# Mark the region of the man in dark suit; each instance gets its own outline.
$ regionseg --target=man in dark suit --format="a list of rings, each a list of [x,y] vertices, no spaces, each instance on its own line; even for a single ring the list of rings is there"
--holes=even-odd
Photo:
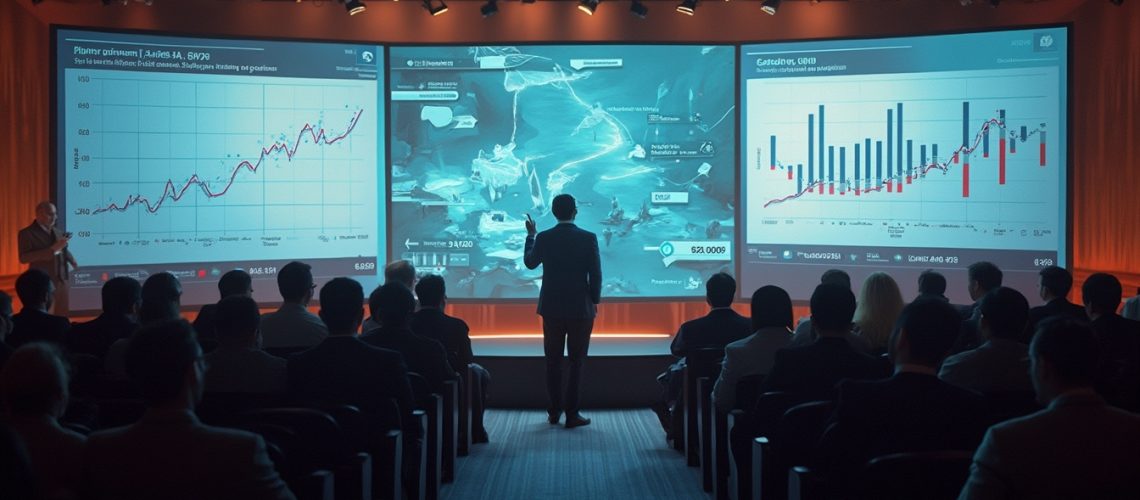
[[[927,299],[934,299],[949,302],[949,299],[944,295],[947,288],[947,282],[945,276],[938,272],[931,269],[927,269],[921,273],[918,278],[918,290],[919,294],[916,300]]]
[[[276,500],[287,500],[295,498],[270,461],[263,439],[258,434],[203,425],[193,412],[201,397],[205,367],[201,351],[191,326],[183,320],[159,320],[141,329],[131,339],[126,354],[127,373],[139,389],[148,409],[139,421],[129,426],[98,432],[88,438],[85,453],[87,495],[91,498],[143,499],[178,497],[183,498],[238,498]]]
[[[1122,299],[1122,285],[1115,276],[1104,273],[1097,273],[1088,277],[1082,287],[1082,298],[1096,338],[1100,345],[1101,361],[1096,381],[1096,388],[1109,404],[1133,412],[1140,412],[1140,322],[1123,318],[1116,313]]]
[[[991,291],[1002,286],[1003,273],[995,264],[984,261],[972,263],[967,269],[968,277],[968,291],[973,303],[967,306],[957,306],[962,321],[959,335],[949,354],[954,354],[975,348],[982,343],[980,325],[981,312],[980,308],[981,298]]]
[[[122,276],[110,279],[104,284],[101,291],[103,313],[91,321],[72,325],[68,343],[72,352],[94,355],[101,360],[105,357],[111,345],[118,340],[129,338],[138,327],[137,316],[141,300],[141,285],[133,278]]]
[[[1032,390],[1028,369],[1028,346],[1020,341],[1023,336],[1029,308],[1027,299],[1018,291],[1005,287],[999,287],[981,298],[981,331],[985,340],[978,348],[962,352],[948,357],[942,362],[939,374],[941,380],[957,386],[984,394],[1005,393],[1027,394]]]
[[[845,379],[876,379],[888,376],[888,366],[881,360],[855,350],[845,338],[850,329],[856,305],[854,294],[847,288],[833,284],[820,284],[813,293],[810,301],[811,323],[817,340],[808,346],[788,348],[777,351],[772,369],[761,385],[760,392],[780,391],[793,393],[806,400],[828,400],[834,398],[834,388],[839,381]]]
[[[410,372],[416,373],[425,378],[433,392],[442,393],[444,382],[457,380],[456,373],[448,362],[446,351],[439,342],[415,334],[409,324],[415,308],[415,299],[411,291],[402,283],[390,282],[379,287],[376,292],[370,295],[369,308],[373,317],[379,319],[382,326],[364,333],[361,338],[365,343],[381,348],[393,350],[401,354]]]
[[[252,297],[253,292],[251,276],[246,271],[235,269],[224,273],[217,284],[221,299],[234,296]],[[215,318],[218,304],[205,304],[201,308],[193,323],[200,342],[204,341],[215,346],[218,341],[217,328],[215,324]]]
[[[18,257],[20,262],[28,264],[30,269],[38,269],[47,273],[55,285],[54,300],[54,313],[65,316],[68,312],[68,300],[70,269],[78,267],[77,261],[68,249],[68,245],[71,235],[55,227],[58,216],[55,204],[44,200],[37,205],[35,221],[18,232]]]
[[[1028,343],[1036,329],[1038,323],[1046,318],[1054,316],[1064,316],[1084,321],[1089,320],[1083,307],[1070,302],[1066,299],[1073,285],[1073,278],[1070,272],[1062,267],[1050,266],[1039,271],[1039,285],[1038,294],[1045,304],[1030,309],[1026,330],[1026,334],[1022,340]]]
[[[15,287],[23,306],[21,311],[12,317],[13,328],[6,342],[12,347],[17,348],[25,343],[36,341],[52,342],[60,346],[65,344],[71,323],[65,317],[53,315],[47,312],[51,309],[55,286],[50,276],[40,269],[32,268],[21,274],[16,280]]]
[[[359,282],[346,278],[334,278],[320,289],[320,317],[329,330],[329,336],[317,345],[290,358],[287,369],[290,392],[300,399],[354,405],[373,417],[389,417],[384,412],[388,400],[393,399],[398,403],[404,436],[405,456],[413,448],[418,450],[418,443],[422,435],[422,428],[412,414],[415,405],[406,365],[398,352],[370,346],[356,337],[363,318],[363,291]]]
[[[983,398],[978,394],[943,382],[936,377],[938,367],[949,351],[958,334],[958,313],[950,304],[936,300],[921,300],[906,306],[901,313],[892,341],[896,374],[887,379],[875,381],[847,381],[840,384],[836,405],[829,426],[820,442],[819,457],[834,485],[841,487],[849,483],[867,461],[875,457],[894,453],[937,450],[973,450],[980,440],[987,424]]]
[[[1030,346],[1031,370],[1033,382],[1039,402],[1047,405],[1046,409],[1027,416],[1003,422],[990,428],[975,453],[970,475],[959,496],[959,500],[1107,498],[1140,498],[1140,433],[1140,416],[1110,406],[1093,389],[1099,362],[1097,341],[1087,325],[1067,317],[1053,317],[1041,323]]]
[[[582,365],[587,355],[597,305],[600,301],[602,279],[598,243],[594,233],[580,229],[573,222],[578,212],[574,198],[568,194],[560,194],[552,200],[551,211],[558,221],[556,226],[538,234],[536,224],[528,215],[526,223],[527,236],[525,244],[524,263],[529,270],[543,265],[543,275],[537,311],[543,318],[544,346],[548,395],[550,399],[549,422],[557,425],[564,409],[567,415],[566,428],[572,428],[590,424],[590,420],[579,413],[579,384]],[[569,370],[564,400],[562,390],[562,364],[564,348],[569,356]]]

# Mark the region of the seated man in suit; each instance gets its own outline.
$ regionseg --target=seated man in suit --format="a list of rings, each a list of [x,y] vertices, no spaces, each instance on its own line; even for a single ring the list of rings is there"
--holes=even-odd
[[[140,390],[148,409],[140,421],[128,426],[94,433],[89,437],[85,457],[86,484],[90,498],[145,499],[177,497],[200,498],[293,499],[293,495],[278,475],[268,456],[263,438],[255,434],[203,425],[193,412],[201,396],[205,369],[201,351],[191,325],[182,319],[153,322],[136,332],[129,343],[126,354],[127,373]]]
[[[253,292],[251,276],[245,271],[238,269],[234,269],[223,274],[217,284],[221,300],[231,296],[237,296],[252,297]],[[208,341],[212,343],[218,341],[215,323],[215,317],[217,304],[205,304],[200,309],[198,315],[194,320],[193,325],[200,341]]]
[[[720,374],[713,387],[713,399],[717,409],[726,412],[731,411],[736,405],[737,384],[742,378],[757,375],[766,375],[772,368],[776,352],[788,346],[791,339],[791,329],[793,318],[793,309],[790,297],[783,289],[770,285],[756,289],[751,298],[751,328],[755,333],[743,339],[728,344],[725,348],[725,356]]]
[[[1093,389],[1099,362],[1097,341],[1089,327],[1071,318],[1055,317],[1041,322],[1030,346],[1031,374],[1038,401],[1048,407],[1037,413],[998,424],[989,429],[975,454],[969,477],[959,496],[960,500],[1016,499],[1140,498],[1140,416],[1110,406]]]
[[[977,347],[981,343],[980,322],[981,313],[980,308],[981,298],[990,291],[1002,286],[1003,273],[995,264],[984,261],[972,263],[967,269],[968,281],[968,292],[974,303],[967,306],[957,306],[962,320],[959,336],[951,350],[950,354],[954,354]]]
[[[856,307],[855,297],[849,288],[834,284],[820,284],[813,293],[810,301],[811,323],[817,341],[804,347],[791,347],[777,351],[772,369],[760,387],[760,393],[776,391],[789,392],[800,396],[804,401],[833,399],[836,384],[843,379],[877,379],[890,374],[886,362],[855,350],[846,339]]]
[[[417,271],[413,264],[407,260],[397,260],[387,264],[384,268],[384,284],[393,283],[397,283],[402,284],[410,290],[415,290],[415,286],[417,281]],[[370,311],[370,316],[364,320],[361,329],[362,332],[367,332],[379,328],[381,324],[380,318],[376,316]],[[371,295],[368,300],[371,302]]]
[[[1126,319],[1116,314],[1122,295],[1122,285],[1115,276],[1104,273],[1097,273],[1088,277],[1082,287],[1082,297],[1093,330],[1101,349],[1101,361],[1096,382],[1096,388],[1109,404],[1133,412],[1140,412],[1140,336],[1140,322]]]
[[[7,422],[23,441],[28,452],[41,498],[77,498],[80,491],[82,475],[82,453],[85,437],[60,425],[58,421],[68,404],[69,375],[57,347],[47,343],[30,343],[19,348],[0,372],[0,403]]]
[[[1056,266],[1050,266],[1039,270],[1039,284],[1038,293],[1045,305],[1030,308],[1026,334],[1022,340],[1027,344],[1038,323],[1046,318],[1054,316],[1064,316],[1085,321],[1089,320],[1083,307],[1070,302],[1066,299],[1073,285],[1073,278],[1069,270]]]
[[[263,315],[261,325],[263,345],[264,349],[294,349],[301,350],[317,345],[329,335],[328,327],[317,316],[309,312],[307,308],[313,297],[315,286],[310,265],[294,260],[282,267],[277,276],[278,288],[283,301],[277,311]]]
[[[286,392],[286,360],[269,354],[260,349],[260,316],[257,303],[250,296],[232,295],[218,302],[214,314],[214,320],[218,344],[215,350],[205,355],[208,368],[205,377],[205,392],[269,394],[282,394]]]
[[[337,278],[328,282],[320,291],[320,318],[329,328],[329,336],[316,346],[289,358],[287,368],[289,392],[298,399],[353,405],[374,418],[385,419],[392,417],[385,412],[389,400],[395,400],[399,408],[406,457],[418,456],[419,443],[423,433],[422,427],[413,415],[416,406],[408,376],[407,366],[398,352],[371,346],[356,337],[363,318],[363,291],[359,282],[346,278]]]
[[[935,300],[922,300],[905,306],[891,341],[896,373],[888,379],[873,381],[847,381],[840,384],[835,409],[819,446],[820,463],[835,487],[850,486],[862,467],[872,458],[894,453],[941,450],[973,450],[980,440],[987,424],[983,399],[979,394],[943,382],[936,377],[938,367],[949,351],[959,332],[959,315],[949,303]]]
[[[789,347],[800,347],[809,345],[817,340],[812,328],[810,317],[805,317],[800,319],[794,329],[792,340]],[[834,284],[850,290],[852,289],[850,276],[845,271],[837,269],[829,269],[821,275],[820,284]],[[854,349],[870,355],[872,347],[866,339],[851,332],[850,327],[845,337]]]
[[[26,271],[18,277],[15,284],[16,292],[23,305],[23,309],[12,317],[13,328],[6,342],[15,349],[26,343],[37,341],[51,342],[61,346],[65,344],[70,328],[70,323],[67,318],[50,314],[55,287],[50,276],[42,270],[33,268]]]
[[[415,307],[415,299],[411,291],[401,283],[392,283],[383,284],[370,297],[369,308],[372,316],[380,319],[382,326],[364,333],[361,338],[365,343],[378,347],[398,352],[402,355],[409,371],[421,375],[427,381],[431,392],[442,393],[444,382],[457,380],[456,373],[448,362],[446,351],[440,343],[429,338],[416,335],[409,326]]]
[[[1032,391],[1028,373],[1028,346],[1018,341],[1023,335],[1029,308],[1027,300],[1020,292],[1010,288],[1000,287],[985,295],[980,302],[981,317],[980,326],[985,342],[977,348],[953,355],[945,359],[939,372],[939,378],[953,385],[981,393],[1027,393]]]
[[[484,367],[473,362],[473,355],[468,325],[461,319],[447,315],[444,311],[446,303],[446,288],[444,279],[437,275],[427,275],[419,280],[414,287],[421,307],[412,317],[411,328],[417,334],[440,342],[447,352],[450,365],[454,371],[463,374],[469,367],[475,379],[472,382],[474,423],[481,423],[490,386],[490,374]],[[474,429],[473,440],[480,443],[488,442],[485,429]]]
[[[921,272],[918,278],[918,295],[915,300],[930,299],[940,300],[949,303],[949,299],[944,295],[947,288],[947,282],[945,276],[938,272],[930,269]]]
[[[90,321],[73,325],[70,332],[68,345],[72,352],[89,354],[101,360],[105,358],[110,346],[120,339],[128,339],[138,327],[137,316],[141,302],[141,286],[137,280],[124,276],[109,279],[101,288],[102,312],[97,318]]]

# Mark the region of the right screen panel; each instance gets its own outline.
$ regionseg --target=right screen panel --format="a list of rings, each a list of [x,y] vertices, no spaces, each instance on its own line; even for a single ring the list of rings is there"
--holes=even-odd
[[[1067,265],[1067,28],[1058,27],[980,33],[865,40],[841,40],[745,45],[741,51],[742,147],[740,265],[743,296],[765,283],[781,285],[794,299],[807,300],[825,269],[838,268],[849,272],[856,287],[870,272],[887,271],[897,280],[907,300],[915,295],[917,275],[927,268],[942,272],[950,283],[946,294],[955,302],[969,303],[965,268],[974,261],[989,260],[1004,269],[1004,285],[1017,288],[1036,300],[1037,270],[1048,265]]]

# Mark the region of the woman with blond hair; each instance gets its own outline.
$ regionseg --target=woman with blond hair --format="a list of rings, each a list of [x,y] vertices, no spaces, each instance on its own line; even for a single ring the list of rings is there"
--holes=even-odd
[[[863,282],[857,303],[857,308],[853,320],[856,334],[868,342],[874,355],[887,352],[888,342],[896,321],[905,305],[898,285],[887,273],[875,272],[868,276]]]

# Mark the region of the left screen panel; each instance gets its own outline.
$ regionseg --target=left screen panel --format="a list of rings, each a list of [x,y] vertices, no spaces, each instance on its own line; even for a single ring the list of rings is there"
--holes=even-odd
[[[276,271],[293,259],[311,264],[318,284],[337,276],[355,277],[367,287],[375,285],[378,265],[385,261],[385,206],[377,201],[384,188],[384,52],[381,46],[334,43],[198,38],[58,29],[56,33],[56,195],[61,227],[72,235],[69,247],[80,266],[71,276],[71,310],[99,310],[101,284],[117,275],[142,279],[163,270],[175,274],[183,283],[183,305],[209,304],[218,300],[217,279],[231,269],[244,269],[253,276],[255,298],[262,303],[277,302]]]

